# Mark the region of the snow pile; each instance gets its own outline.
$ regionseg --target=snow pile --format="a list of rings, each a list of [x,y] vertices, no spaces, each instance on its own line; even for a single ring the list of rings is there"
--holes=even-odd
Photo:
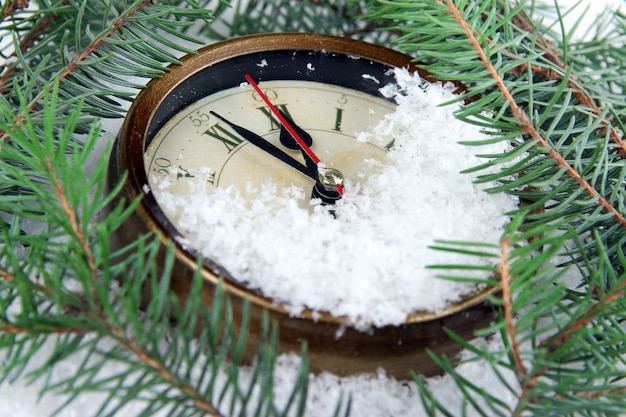
[[[389,115],[372,131],[358,134],[357,139],[383,145],[395,141],[384,161],[364,161],[375,174],[362,183],[356,178],[346,178],[344,198],[332,208],[336,215],[329,215],[327,206],[301,204],[308,199],[310,191],[297,188],[280,189],[270,183],[266,184],[259,197],[249,202],[245,195],[253,190],[220,189],[208,193],[206,183],[198,180],[193,192],[182,198],[168,193],[166,183],[156,192],[159,203],[167,214],[178,216],[177,226],[188,242],[206,256],[223,265],[236,278],[287,308],[295,316],[306,308],[347,317],[349,321],[363,327],[402,323],[410,313],[420,310],[441,311],[476,288],[470,284],[451,282],[436,278],[437,271],[424,269],[427,265],[468,262],[465,258],[454,258],[451,254],[427,249],[437,239],[497,242],[508,220],[504,213],[515,208],[517,202],[508,195],[488,195],[472,182],[476,177],[459,172],[484,162],[473,154],[504,152],[506,144],[498,144],[476,148],[461,147],[458,142],[486,139],[478,127],[456,120],[453,114],[459,105],[438,106],[454,98],[451,85],[430,84],[405,70],[396,70],[397,86],[387,86],[381,91],[398,102],[397,111]]]

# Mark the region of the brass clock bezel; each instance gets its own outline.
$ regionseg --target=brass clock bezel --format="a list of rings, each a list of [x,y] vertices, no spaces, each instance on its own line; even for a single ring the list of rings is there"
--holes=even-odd
[[[265,311],[278,321],[283,336],[298,339],[285,342],[284,350],[297,350],[295,346],[305,339],[308,343],[312,370],[327,370],[343,375],[361,372],[374,372],[381,366],[391,375],[400,378],[409,377],[409,368],[427,375],[436,373],[435,367],[426,354],[424,348],[434,349],[427,343],[421,348],[410,341],[415,335],[440,334],[434,344],[447,344],[440,339],[446,337],[441,327],[445,326],[470,336],[469,327],[486,326],[494,316],[494,310],[485,299],[497,290],[493,286],[479,291],[438,313],[423,311],[412,313],[402,326],[389,326],[385,329],[377,329],[370,335],[348,328],[349,337],[335,338],[338,330],[345,327],[345,319],[325,312],[305,310],[300,317],[292,317],[286,309],[255,291],[251,291],[230,278],[228,272],[216,264],[208,262],[201,272],[205,282],[205,302],[210,303],[213,290],[221,280],[226,293],[235,300],[249,299],[255,315]],[[174,238],[176,233],[150,193],[146,191],[148,182],[144,164],[145,143],[148,129],[156,111],[178,86],[190,77],[212,66],[246,55],[260,52],[306,50],[356,56],[392,67],[405,67],[420,73],[421,77],[434,82],[438,80],[414,64],[411,57],[389,49],[359,41],[323,35],[294,33],[257,35],[233,39],[205,47],[196,54],[181,58],[181,65],[172,66],[161,78],[152,80],[138,96],[129,110],[111,154],[109,182],[114,187],[127,172],[124,195],[126,201],[133,201],[141,195],[141,200],[133,216],[116,236],[118,246],[130,243],[139,236],[149,232],[159,235],[164,247]],[[176,241],[176,263],[172,284],[173,289],[182,296],[189,290],[189,282],[197,264],[197,253],[184,248]],[[347,349],[352,342],[356,353],[351,360],[333,356],[332,350]],[[357,346],[369,343],[379,335],[372,352]],[[317,355],[314,342],[312,351],[311,341],[319,339],[319,347],[330,344]],[[451,353],[455,348],[450,344],[444,351]],[[411,365],[416,359],[428,364]],[[463,90],[464,86],[456,83],[458,90]]]

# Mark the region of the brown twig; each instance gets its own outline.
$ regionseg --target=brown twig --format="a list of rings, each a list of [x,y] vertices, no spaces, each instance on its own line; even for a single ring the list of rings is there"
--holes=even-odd
[[[151,0],[146,0],[139,4],[136,8],[126,15],[126,19],[121,19],[116,22],[106,34],[91,44],[82,52],[75,57],[68,65],[65,71],[60,76],[61,80],[67,78],[73,74],[80,66],[80,63],[86,60],[90,56],[99,50],[103,45],[107,43],[107,40],[125,26],[128,18],[133,16],[148,6],[153,4]]]
[[[32,284],[34,289],[48,296],[55,294],[53,290],[43,285],[33,282]],[[0,269],[0,279],[10,283],[15,283],[16,279],[14,275],[3,269]]]
[[[55,167],[49,155],[43,164],[42,164],[48,173],[51,181],[51,184],[67,217],[70,222],[71,228],[75,236],[78,240],[81,246],[88,264],[91,274],[95,277],[97,276],[97,272],[95,260],[91,248],[79,223],[77,209],[70,204],[64,183],[58,178]]]
[[[27,8],[29,4],[29,0],[12,0],[7,3],[3,13],[2,18],[3,21],[10,16],[11,16],[18,10],[22,9]]]
[[[91,330],[83,328],[63,327],[37,326],[22,327],[9,324],[0,324],[0,333],[5,334],[41,334],[43,333],[60,335],[67,334],[73,334],[82,335],[91,333]]]
[[[615,396],[620,397],[626,395],[626,387],[617,388],[612,390],[604,390],[599,392],[589,393],[581,393],[577,395],[579,398],[590,399],[595,399],[602,398],[608,396]]]
[[[510,276],[509,261],[510,241],[505,238],[500,242],[501,256],[501,262],[500,267],[502,295],[503,301],[504,317],[507,327],[507,332],[511,345],[512,353],[514,360],[516,376],[521,385],[526,380],[528,373],[526,368],[521,358],[520,347],[517,337],[517,330],[513,313],[513,301],[511,289],[511,282],[513,278]]]
[[[2,269],[0,269],[0,279],[10,283],[14,283],[15,281],[15,277],[7,271]]]
[[[40,334],[44,333],[61,335],[62,334],[86,334],[91,333],[91,330],[77,327],[59,327],[42,325],[17,326],[13,324],[5,323],[0,323],[0,334]],[[55,290],[32,281],[33,289],[37,291],[50,299],[55,298],[56,294]],[[10,283],[15,283],[16,279],[14,275],[3,269],[0,269],[0,279]]]

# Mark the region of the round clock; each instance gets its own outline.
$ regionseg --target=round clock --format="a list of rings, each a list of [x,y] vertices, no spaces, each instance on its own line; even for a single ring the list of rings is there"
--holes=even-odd
[[[250,288],[243,280],[210,256],[204,256],[189,242],[179,226],[183,214],[165,211],[159,192],[166,183],[171,197],[198,191],[193,184],[202,183],[202,191],[209,194],[233,187],[242,190],[244,198],[252,202],[263,197],[263,183],[269,180],[282,186],[303,188],[314,203],[324,206],[332,217],[334,204],[342,199],[344,179],[368,177],[362,161],[382,159],[392,143],[373,144],[356,140],[356,132],[368,130],[395,108],[394,102],[380,94],[380,88],[395,81],[392,69],[402,67],[419,72],[422,78],[435,82],[430,75],[414,66],[410,57],[388,49],[355,40],[311,34],[271,34],[246,37],[214,44],[182,59],[182,65],[172,66],[164,76],[149,83],[131,107],[112,152],[109,182],[114,187],[126,172],[125,201],[142,196],[136,211],[116,237],[121,246],[148,232],[158,233],[164,245],[173,240],[176,246],[176,261],[172,289],[183,298],[188,291],[198,258],[202,258],[203,296],[208,305],[220,280],[231,299],[236,315],[242,315],[243,299],[250,299],[252,310],[248,359],[256,352],[264,312],[279,325],[281,351],[299,351],[302,343],[307,342],[310,366],[313,371],[327,370],[339,375],[385,370],[388,375],[403,379],[410,378],[410,370],[430,376],[439,370],[426,353],[427,349],[453,357],[460,348],[443,332],[446,327],[465,337],[494,318],[494,310],[485,300],[489,291],[478,292],[438,313],[415,312],[401,325],[382,326],[364,332],[352,327],[345,319],[323,311],[306,310],[295,316],[260,290]]]

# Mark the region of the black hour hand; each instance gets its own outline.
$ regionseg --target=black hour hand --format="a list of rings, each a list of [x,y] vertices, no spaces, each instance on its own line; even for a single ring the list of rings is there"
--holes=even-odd
[[[282,145],[289,149],[294,150],[300,150],[301,148],[297,142],[285,127],[285,126],[281,124],[281,130],[279,138]],[[283,111],[279,110],[282,116],[288,121],[291,126],[305,143],[308,147],[312,147],[313,140],[310,134],[305,131],[293,122],[293,120]]]
[[[256,146],[285,163],[311,178],[317,181],[317,176],[312,173],[310,167],[308,167],[296,160],[282,150],[255,133],[231,122],[220,115],[213,111],[210,111],[211,114],[228,125],[243,138],[252,144]]]
[[[303,150],[296,140],[287,129],[284,124],[281,124],[280,141],[283,146],[292,150],[299,150],[302,154],[308,169],[309,176],[315,179],[318,175],[318,168],[316,163],[310,157],[304,149]],[[294,130],[300,137],[303,140],[307,147],[311,147],[313,142],[311,135],[295,124],[291,118],[287,114],[280,110],[279,111],[282,117],[284,117]]]

